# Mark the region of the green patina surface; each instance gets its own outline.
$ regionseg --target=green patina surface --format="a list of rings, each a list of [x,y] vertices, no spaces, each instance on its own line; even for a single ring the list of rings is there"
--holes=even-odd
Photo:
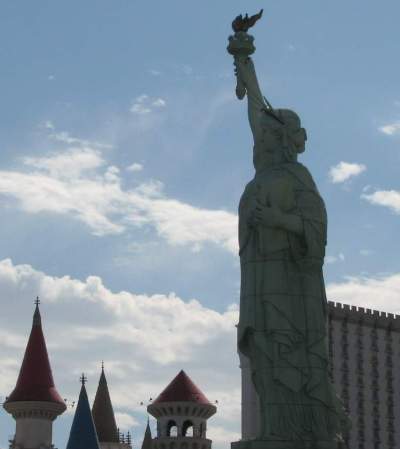
[[[326,326],[327,303],[322,269],[327,239],[327,217],[324,202],[307,168],[297,161],[298,154],[304,152],[307,136],[296,113],[286,109],[273,109],[261,93],[251,55],[255,52],[254,39],[245,32],[239,31],[229,38],[228,52],[233,55],[237,79],[236,94],[239,99],[248,98],[248,117],[254,139],[253,160],[256,175],[246,186],[239,205],[239,234],[241,273],[240,319],[238,329],[238,349],[250,359],[253,382],[260,400],[261,426],[257,440],[234,443],[235,449],[259,449],[342,448],[341,436],[348,425],[348,420],[329,380]]]

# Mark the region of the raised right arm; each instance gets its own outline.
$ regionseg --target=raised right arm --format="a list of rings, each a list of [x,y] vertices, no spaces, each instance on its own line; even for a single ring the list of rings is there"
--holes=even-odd
[[[237,80],[237,95],[239,99],[243,98],[245,94],[247,94],[248,102],[248,118],[255,142],[261,138],[262,134],[261,121],[262,111],[267,107],[260,89],[253,61],[250,56],[239,55],[234,57]]]

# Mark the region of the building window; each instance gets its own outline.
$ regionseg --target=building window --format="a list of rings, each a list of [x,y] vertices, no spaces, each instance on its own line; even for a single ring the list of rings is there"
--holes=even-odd
[[[167,437],[177,437],[178,435],[178,430],[176,422],[172,420],[171,419],[168,423],[167,428]]]
[[[193,425],[192,421],[188,420],[184,422],[182,429],[182,435],[185,437],[193,437],[194,435],[193,429]]]

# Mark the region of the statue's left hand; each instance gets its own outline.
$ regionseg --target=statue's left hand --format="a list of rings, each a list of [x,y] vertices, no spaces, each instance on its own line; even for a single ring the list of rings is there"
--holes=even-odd
[[[284,212],[279,208],[273,205],[264,205],[259,202],[248,223],[250,227],[264,226],[270,228],[281,229],[299,235],[303,235],[304,231],[302,218],[298,215]]]
[[[252,221],[255,226],[259,225],[271,228],[279,228],[284,227],[284,213],[277,207],[273,205],[267,206],[263,205],[259,202],[256,208],[253,213]]]

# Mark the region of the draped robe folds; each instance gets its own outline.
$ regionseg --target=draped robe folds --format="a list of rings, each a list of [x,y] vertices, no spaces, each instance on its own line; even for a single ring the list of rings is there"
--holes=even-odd
[[[329,381],[326,333],[326,322],[327,304],[322,269],[326,243],[327,219],[324,203],[308,170],[301,163],[291,162],[274,166],[256,174],[254,178],[246,187],[239,204],[239,236],[241,267],[241,285],[240,318],[238,328],[238,348],[250,360],[253,382],[260,399],[261,415],[261,428],[259,438],[266,440],[290,440],[333,441],[341,433],[345,415]],[[254,228],[248,221],[257,203],[267,204],[273,201],[287,213],[298,215],[302,221],[304,234],[298,235],[279,229],[272,229],[259,225]]]

